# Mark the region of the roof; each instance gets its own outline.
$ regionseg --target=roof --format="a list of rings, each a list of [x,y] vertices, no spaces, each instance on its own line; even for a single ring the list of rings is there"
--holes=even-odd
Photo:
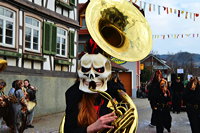
[[[154,55],[152,54],[150,54],[142,60],[141,59],[141,63],[144,62],[146,62],[144,61],[151,57],[155,58],[155,59],[168,69],[171,69],[166,63]],[[158,67],[156,68],[155,66],[155,69],[163,69],[163,67],[156,66]]]

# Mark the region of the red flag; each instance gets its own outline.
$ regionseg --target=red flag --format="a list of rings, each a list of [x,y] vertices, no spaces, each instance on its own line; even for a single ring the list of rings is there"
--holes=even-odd
[[[178,17],[180,17],[180,10],[178,10]]]

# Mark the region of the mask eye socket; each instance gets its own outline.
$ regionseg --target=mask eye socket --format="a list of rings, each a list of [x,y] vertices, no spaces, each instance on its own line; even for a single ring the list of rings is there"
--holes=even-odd
[[[83,67],[81,69],[82,72],[89,72],[91,68],[87,68]]]
[[[104,67],[100,67],[102,68],[94,68],[95,71],[99,73],[103,73],[105,71]]]

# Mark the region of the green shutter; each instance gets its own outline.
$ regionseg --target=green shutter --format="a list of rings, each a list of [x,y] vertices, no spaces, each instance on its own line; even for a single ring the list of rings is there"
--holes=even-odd
[[[43,31],[43,53],[46,54],[50,54],[55,55],[56,53],[56,45],[57,31],[57,27],[53,24],[46,22],[44,22]]]
[[[75,7],[75,0],[70,0],[70,5],[74,5]]]
[[[52,55],[56,55],[56,45],[57,41],[56,43],[57,37],[57,27],[54,25],[52,25],[52,39],[51,37],[52,41],[51,48],[51,53]]]
[[[69,56],[70,58],[74,58],[74,35],[75,35],[74,31],[69,31]]]
[[[50,46],[51,42],[51,24],[47,22],[44,22],[43,27],[43,53],[48,54],[50,54],[51,48],[51,44]]]

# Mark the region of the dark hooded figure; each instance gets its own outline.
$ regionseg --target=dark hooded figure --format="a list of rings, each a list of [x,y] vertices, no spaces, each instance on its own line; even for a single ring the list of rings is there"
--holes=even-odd
[[[180,77],[178,77],[177,76],[176,81],[172,82],[171,88],[172,92],[172,105],[174,114],[176,111],[176,113],[180,113],[181,109],[182,94],[184,87],[183,83],[180,81]]]
[[[192,133],[200,133],[200,86],[199,82],[197,78],[191,78],[189,83],[188,83],[186,88],[183,94],[183,98],[186,104],[186,109],[188,117],[190,122]]]

